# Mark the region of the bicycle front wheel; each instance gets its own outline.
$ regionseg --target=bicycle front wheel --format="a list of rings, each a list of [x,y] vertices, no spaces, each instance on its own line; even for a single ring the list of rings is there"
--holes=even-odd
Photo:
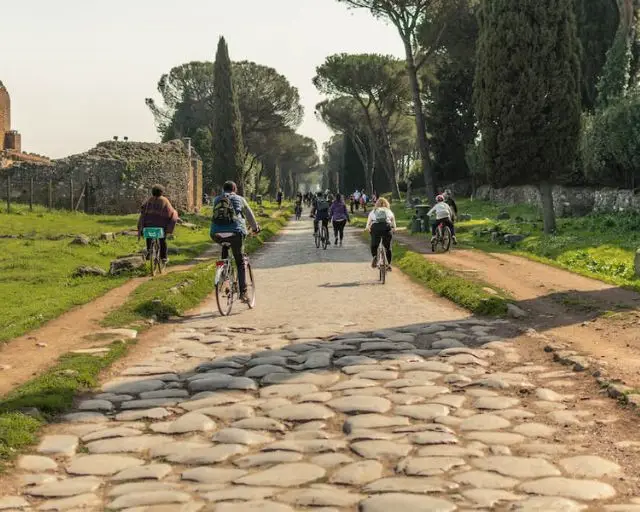
[[[233,285],[228,272],[224,272],[217,284],[215,289],[217,306],[219,311],[222,316],[228,316],[231,312],[233,304]]]
[[[322,241],[323,249],[326,250],[329,243],[329,234],[327,226],[323,226],[322,229]]]
[[[256,294],[255,283],[251,265],[247,262],[246,271],[246,278],[247,290],[246,294],[247,298],[247,304],[250,309],[255,308],[256,302]]]
[[[378,256],[379,278],[381,284],[385,284],[386,281],[387,263],[386,253],[382,243],[381,243],[378,250]]]

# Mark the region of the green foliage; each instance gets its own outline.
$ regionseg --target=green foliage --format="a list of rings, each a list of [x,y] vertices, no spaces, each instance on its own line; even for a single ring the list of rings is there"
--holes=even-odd
[[[615,187],[622,185],[628,188],[636,188],[640,182],[640,92],[634,92],[629,95],[585,118],[580,150],[581,159],[586,176],[591,182]]]
[[[485,290],[489,285],[480,281],[464,277],[442,266],[428,260],[423,256],[409,250],[404,246],[396,244],[394,248],[394,265],[415,280],[432,290],[439,295],[446,298],[477,315],[504,316],[507,311],[508,298],[503,292],[495,295]]]
[[[575,161],[580,129],[579,74],[579,46],[572,0],[541,0],[534,2],[517,3],[510,0],[482,0],[480,15],[480,34],[475,82],[475,106],[483,141],[485,160],[492,184],[499,187],[516,184],[537,184],[543,181],[553,181],[571,168]]]
[[[109,346],[108,352],[97,356],[91,355],[67,354],[61,357],[57,363],[43,374],[17,387],[0,401],[0,465],[13,458],[19,450],[23,449],[35,442],[38,430],[45,421],[58,414],[68,411],[73,405],[74,398],[78,392],[90,389],[97,385],[100,372],[109,367],[112,363],[126,354],[128,350],[128,344],[118,341]],[[39,417],[26,416],[22,411],[35,408],[43,415]]]
[[[244,142],[242,136],[241,118],[226,41],[221,37],[218,46],[214,68],[214,103],[215,107],[213,121],[213,173],[217,176],[227,176],[235,181],[242,194],[245,183],[244,156]]]
[[[592,111],[596,105],[598,92],[597,88],[607,57],[607,53],[612,45],[619,23],[617,7],[613,0],[576,0],[576,9],[579,35],[582,48],[581,60],[582,80],[582,105],[587,110]]]
[[[135,236],[117,236],[116,241],[102,241],[98,239],[101,233],[136,229],[137,215],[120,216],[92,215],[63,211],[47,211],[43,208],[36,208],[32,214],[23,206],[13,206],[11,214],[0,213],[1,234],[16,237],[0,239],[0,293],[3,299],[0,305],[0,343],[11,339],[40,326],[75,306],[84,304],[123,284],[131,275],[101,277],[100,276],[72,277],[79,266],[92,266],[108,270],[110,261],[120,256],[138,252],[143,248],[143,242],[139,242]],[[178,249],[179,253],[170,255],[171,265],[187,263],[209,247],[208,220],[195,215],[184,218],[197,224],[197,229],[187,229],[179,225],[175,232],[175,239],[169,242],[169,247]],[[93,239],[89,246],[71,244],[73,237],[82,233]],[[145,270],[134,275],[144,275]]]

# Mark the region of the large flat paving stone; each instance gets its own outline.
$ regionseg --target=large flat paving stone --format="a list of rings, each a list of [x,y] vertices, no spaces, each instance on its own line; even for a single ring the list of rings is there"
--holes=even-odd
[[[257,486],[290,487],[295,487],[316,481],[324,477],[326,473],[325,469],[313,464],[307,463],[283,463],[275,466],[266,470],[242,477],[234,481],[236,484]]]
[[[560,476],[561,472],[546,459],[509,456],[489,456],[484,458],[480,458],[470,461],[475,466],[486,471],[492,471],[508,477],[517,478],[538,478],[552,476]]]
[[[113,475],[126,469],[144,465],[144,460],[130,456],[118,455],[84,455],[75,457],[71,461],[67,467],[67,472],[76,475],[91,475],[102,476]]]
[[[393,511],[412,512],[453,512],[457,508],[455,504],[444,499],[400,493],[390,493],[382,495],[370,497],[362,501],[359,506],[359,512],[389,512]]]
[[[557,477],[559,478],[546,478],[530,482],[526,482],[518,487],[519,490],[532,494],[547,496],[555,496],[585,501],[602,500],[608,499],[613,497],[617,494],[615,490],[611,485],[595,480],[579,480]]]

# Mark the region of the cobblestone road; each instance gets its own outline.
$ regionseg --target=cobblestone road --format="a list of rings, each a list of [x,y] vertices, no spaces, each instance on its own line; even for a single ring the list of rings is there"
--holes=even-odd
[[[590,427],[593,410],[572,407],[576,398],[569,393],[574,374],[560,367],[528,363],[514,344],[500,337],[507,324],[472,318],[423,291],[395,271],[384,288],[376,283],[376,275],[368,266],[368,253],[353,231],[344,248],[314,249],[308,222],[295,223],[256,260],[259,301],[255,311],[238,308],[238,314],[223,320],[213,313],[216,303],[208,301],[199,313],[182,322],[148,359],[126,368],[117,379],[105,383],[100,393],[79,403],[76,411],[48,431],[33,454],[20,457],[14,475],[20,491],[0,498],[0,510],[80,510],[262,512],[316,511],[406,512],[470,510],[560,511],[598,510],[628,512],[640,510],[640,500],[621,502],[616,488],[625,470],[617,464],[573,445],[569,434]]]

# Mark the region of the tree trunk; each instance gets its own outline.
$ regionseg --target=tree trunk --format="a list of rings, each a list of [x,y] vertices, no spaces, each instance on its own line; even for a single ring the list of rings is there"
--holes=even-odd
[[[433,171],[426,133],[426,125],[417,73],[413,51],[410,40],[404,40],[407,69],[409,80],[412,92],[417,133],[417,144],[420,151],[423,172],[427,195],[432,201],[435,196],[435,185],[433,177]]]
[[[551,183],[547,182],[540,182],[539,187],[541,196],[544,225],[544,234],[554,234],[556,230],[556,222]]]

